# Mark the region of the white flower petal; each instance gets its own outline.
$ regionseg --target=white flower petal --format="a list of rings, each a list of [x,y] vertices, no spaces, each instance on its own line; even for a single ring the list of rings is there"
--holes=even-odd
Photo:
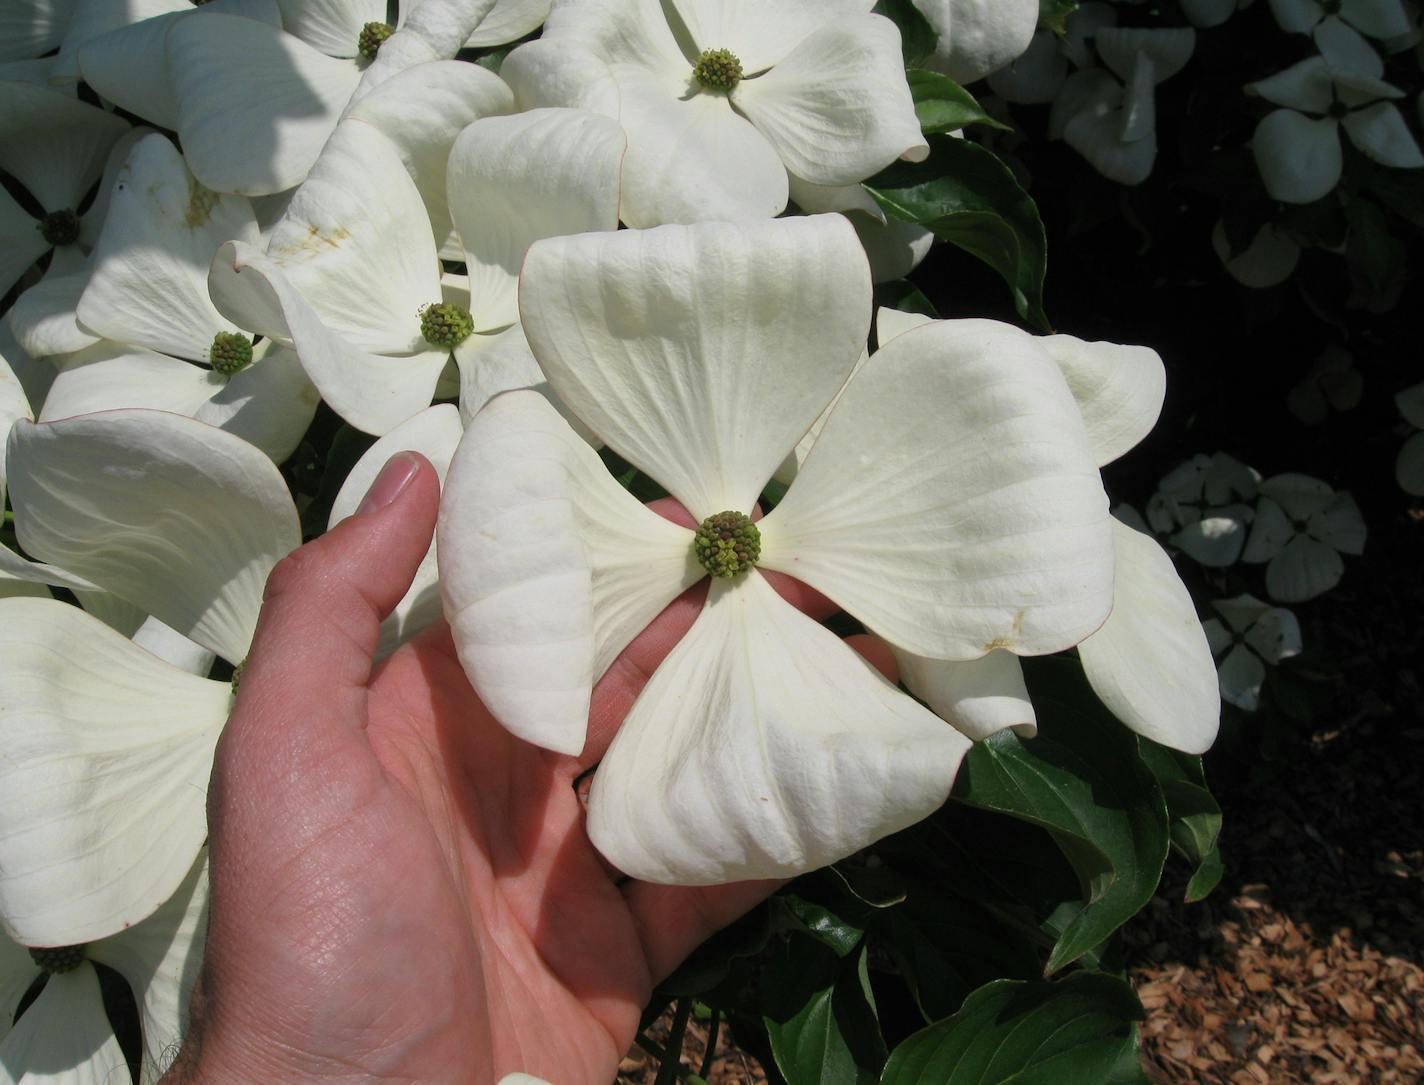
[[[1320,57],[1312,57],[1300,62],[1272,76],[1246,85],[1245,91],[1261,96],[1273,104],[1308,113],[1322,114],[1328,112],[1333,101],[1333,80],[1329,65]]]
[[[1211,28],[1226,22],[1238,9],[1238,0],[1180,0],[1183,13],[1194,26],[1201,29]]]
[[[1068,63],[1060,51],[1057,37],[1051,31],[1041,30],[1036,33],[1027,49],[1011,64],[989,75],[988,86],[995,93],[1011,103],[1024,104],[1045,104],[1054,100],[1067,77]]]
[[[1233,642],[1233,635],[1219,619],[1209,618],[1202,623],[1204,633],[1214,656],[1221,655]]]
[[[0,933],[0,1040],[4,1039],[11,1027],[19,1004],[40,972],[30,956],[29,950]]]
[[[922,162],[929,154],[905,79],[898,31],[892,22],[881,16],[866,15],[831,23],[802,40],[795,49],[765,75],[740,82],[730,93],[730,101],[767,137],[790,172],[816,185],[841,185],[859,182],[899,158]]]
[[[1406,388],[1395,394],[1395,403],[1404,418],[1414,427],[1424,429],[1424,381]]]
[[[1424,167],[1424,154],[1406,124],[1398,107],[1389,102],[1379,102],[1364,109],[1346,114],[1341,123],[1354,145],[1369,158],[1384,165],[1397,168],[1415,169]]]
[[[328,327],[361,350],[379,354],[407,354],[428,349],[420,334],[420,309],[441,299],[435,242],[420,194],[405,168],[394,144],[377,128],[353,119],[341,123],[270,237],[266,255],[284,268],[286,278]]]
[[[1257,504],[1251,523],[1251,531],[1241,555],[1241,561],[1255,564],[1269,561],[1279,554],[1283,548],[1296,534],[1296,530],[1284,509],[1272,498],[1263,496]]]
[[[1199,564],[1212,568],[1224,568],[1241,559],[1252,517],[1249,507],[1242,505],[1232,505],[1204,510],[1200,518],[1182,526],[1171,538],[1171,544],[1179,548]]]
[[[847,214],[866,253],[871,268],[872,282],[879,283],[904,278],[919,265],[928,254],[936,239],[933,232],[920,225],[893,218],[883,221],[878,217],[856,211]]]
[[[177,150],[165,137],[155,134],[143,138],[134,147],[112,190],[109,210],[94,256],[93,271],[77,308],[78,319],[90,332],[122,343],[145,347],[197,361],[206,361],[215,334],[238,330],[218,313],[207,293],[206,276],[215,251],[225,240],[258,241],[258,228],[248,201],[207,190],[190,174]]]
[[[1289,518],[1298,521],[1305,521],[1327,507],[1336,496],[1334,489],[1326,481],[1300,473],[1288,472],[1273,476],[1260,484],[1259,492],[1279,503]]]
[[[705,3],[700,0],[673,0],[672,6],[687,29],[693,57],[706,50],[727,49],[739,58],[746,73],[754,75],[781,61],[806,38],[825,26],[853,20],[869,12],[875,0],[784,0],[774,5],[748,0],[718,0],[714,3]]]
[[[1405,492],[1415,496],[1424,496],[1424,433],[1415,433],[1408,438],[1402,446],[1396,459],[1395,472],[1396,482]]]
[[[191,5],[173,3],[168,13],[110,29],[81,43],[75,53],[75,63],[83,80],[103,99],[160,128],[175,130],[178,123],[178,102],[173,89],[167,54],[167,33],[177,20],[185,18],[195,10]],[[112,9],[120,10],[127,5],[111,4]]]
[[[1236,645],[1220,666],[1218,673],[1219,688],[1223,700],[1245,711],[1255,712],[1260,706],[1260,693],[1265,677],[1265,667],[1261,659],[1243,645]]]
[[[353,58],[358,55],[358,40],[361,30],[367,22],[385,22],[387,7],[385,0],[278,0],[283,25],[288,32],[328,56]]]
[[[1360,33],[1340,19],[1331,17],[1325,19],[1314,28],[1312,35],[1316,48],[1333,69],[1342,73],[1354,73],[1376,79],[1382,77],[1384,70],[1383,60],[1379,54]]]
[[[236,664],[246,656],[267,576],[274,564],[302,542],[296,512],[279,471],[263,453],[235,436],[179,415],[147,410],[121,410],[43,424],[17,423],[11,435],[9,467],[19,541],[31,554],[92,580]]]
[[[7,801],[0,813],[0,913],[11,936],[28,945],[82,944],[127,928],[154,912],[182,883],[206,835],[205,802],[214,745],[228,714],[229,684],[201,679],[168,665],[77,608],[49,600],[13,599],[0,602],[6,620],[0,628],[0,699],[6,720],[6,755],[0,770]]]
[[[1037,733],[1036,716],[1028,695],[1018,657],[1007,651],[995,650],[976,660],[960,661],[939,660],[916,655],[891,646],[904,685],[942,718],[971,740],[980,741],[1010,726],[1022,737],[1031,738]]]
[[[61,42],[65,29],[78,0],[9,0],[0,6],[0,60],[16,60],[36,57],[55,49]]]
[[[525,740],[562,752],[576,753],[583,747],[592,685],[624,647],[675,597],[706,574],[693,556],[691,532],[648,511],[613,480],[599,458],[536,392],[514,391],[491,400],[472,420],[453,462],[442,502],[437,536],[444,609],[460,659],[486,706],[504,726]]]
[[[155,1085],[175,1056],[187,1030],[190,998],[203,957],[209,896],[207,855],[202,853],[183,882],[158,911],[142,922],[90,946],[91,958],[117,970],[128,982],[138,1003],[141,1016],[142,1056],[139,1085]]]
[[[582,0],[576,3],[562,2],[552,9],[540,40],[573,43],[596,54],[609,64],[623,66],[639,66],[669,74],[675,73],[690,76],[692,64],[670,26],[662,0]]]
[[[420,193],[441,253],[451,259],[461,259],[458,239],[452,238],[453,227],[447,189],[447,171],[452,147],[461,131],[476,119],[514,111],[513,92],[498,76],[478,65],[462,61],[442,60],[412,66],[381,83],[354,106],[348,116],[370,123],[393,141]]]
[[[129,348],[111,341],[101,341],[94,346],[54,360],[59,372],[37,420],[45,422],[119,408],[146,408],[191,416],[222,386],[223,378],[213,372],[163,354],[139,348]]]
[[[16,301],[8,316],[9,325],[20,346],[35,359],[79,351],[98,342],[98,337],[81,328],[76,320],[76,308],[88,280],[88,269],[72,274],[55,275],[53,264],[43,280],[24,292]]]
[[[1289,203],[1311,203],[1333,190],[1339,179],[1342,166],[1342,156],[1337,121],[1328,118],[1315,120],[1289,109],[1280,109],[1269,114],[1258,123],[1252,141],[1252,150],[1265,187],[1273,198]]]
[[[876,311],[876,340],[879,347],[883,347],[899,335],[932,322],[934,318],[921,313],[902,311],[886,306],[879,306]]]
[[[1159,417],[1166,390],[1165,368],[1159,355],[1149,347],[1086,341],[1061,333],[1036,340],[1059,366],[1083,416],[1088,435],[1099,466],[1110,463],[1134,447],[1149,434]]]
[[[256,21],[223,15],[178,20],[168,33],[168,59],[173,88],[179,103],[178,133],[191,169],[203,184],[216,191],[247,195],[272,194],[304,180],[357,85],[361,74],[350,62],[326,57],[294,37]]]
[[[501,392],[529,388],[544,396],[578,435],[597,450],[604,444],[554,393],[530,348],[521,325],[516,324],[494,335],[473,335],[458,347],[454,354],[459,376],[459,406],[462,419],[467,424],[484,405]]]
[[[1099,55],[1107,66],[1124,81],[1129,81],[1138,65],[1138,54],[1144,55],[1152,61],[1153,80],[1160,83],[1179,72],[1191,57],[1195,46],[1195,31],[1189,27],[1165,28],[1132,28],[1104,27],[1096,32],[1096,46]]]
[[[1269,604],[1248,593],[1233,598],[1213,601],[1212,606],[1225,620],[1229,628],[1236,633],[1243,633],[1249,629],[1272,609]]]
[[[329,529],[355,513],[360,503],[390,458],[400,451],[415,451],[424,455],[434,466],[443,485],[463,431],[459,410],[449,403],[428,407],[392,430],[373,444],[351,469],[334,501],[328,522]],[[382,624],[379,654],[383,656],[442,616],[435,539],[431,543],[415,574],[411,587]]]
[[[548,16],[552,0],[497,0],[493,7],[466,41],[466,47],[483,48],[515,41],[525,36],[540,26]]]
[[[539,241],[530,249],[521,281],[520,305],[528,341],[557,394],[589,427],[630,462],[665,485],[698,520],[721,510],[749,511],[767,480],[847,378],[864,344],[871,314],[868,267],[852,228],[839,214],[752,224],[714,223]]]
[[[1216,737],[1221,709],[1214,657],[1190,595],[1165,551],[1150,537],[1114,520],[1115,577],[1113,610],[1102,627],[1077,646],[1087,679],[1102,702],[1131,730],[1167,747],[1194,754],[1206,752]]]
[[[524,110],[545,107],[580,108],[617,119],[620,111],[620,92],[610,70],[603,60],[573,42],[545,38],[520,45],[508,55],[500,68],[500,76],[513,90],[518,108]]]
[[[881,223],[887,222],[887,217],[862,184],[828,186],[813,184],[792,174],[788,174],[790,200],[801,210],[809,214],[837,211],[859,211]]]
[[[1131,99],[1125,90],[1103,84],[1100,89],[1104,95],[1076,113],[1063,125],[1063,139],[1108,179],[1127,185],[1138,185],[1148,177],[1155,161],[1156,149],[1155,128],[1139,119],[1134,127],[1128,104],[1134,101],[1141,107],[1141,99]],[[1124,140],[1123,133],[1131,126],[1139,138]]]
[[[1348,493],[1337,493],[1332,496],[1328,503],[1310,516],[1307,525],[1308,535],[1344,553],[1358,555],[1363,553],[1367,532],[1365,522],[1353,497]]]
[[[1268,593],[1274,600],[1290,603],[1302,602],[1315,598],[1336,586],[1343,575],[1344,569],[1343,559],[1333,547],[1304,535],[1297,535],[1288,542],[1277,556],[1272,559],[1266,570],[1266,584]]]
[[[828,595],[896,647],[937,658],[974,659],[998,647],[1027,655],[1055,651],[1076,643],[1103,623],[1111,606],[1112,542],[1108,504],[1076,404],[1059,369],[1030,335],[1008,325],[982,320],[939,321],[900,335],[876,353],[846,388],[784,501],[762,522],[762,566],[792,575]]]
[[[460,135],[450,155],[449,180],[451,211],[463,245],[472,294],[470,308],[477,331],[490,331],[518,321],[517,289],[519,272],[530,244],[542,238],[617,229],[620,168],[627,142],[616,120],[580,110],[540,109],[505,117],[492,117],[472,122]]]
[[[1298,620],[1292,612],[1283,608],[1271,608],[1254,623],[1245,635],[1245,642],[1267,662],[1273,664],[1300,654],[1303,644]]]
[[[268,339],[254,350],[254,362],[230,378],[201,404],[192,416],[198,420],[232,433],[265,452],[276,463],[281,464],[295,451],[315,414],[320,397],[293,350],[278,346]]]
[[[1039,7],[1037,0],[914,0],[914,5],[939,35],[934,53],[927,63],[928,67],[944,73],[960,84],[973,82],[1007,65],[1028,49],[1038,23]]]
[[[285,267],[246,244],[223,245],[214,259],[209,276],[210,292],[219,309],[242,326],[292,343],[308,376],[331,408],[353,426],[373,434],[383,434],[429,405],[449,356],[447,351],[428,349],[412,355],[395,357],[364,353],[325,325],[303,294],[292,287]]]
[[[42,991],[0,1044],[0,1085],[111,1085],[128,1077],[126,1061],[105,1011],[99,983],[92,965],[83,961],[76,970],[51,976]]]
[[[589,838],[615,867],[635,878],[661,883],[714,884],[750,878],[788,877],[828,864],[928,815],[946,798],[969,740],[897,690],[835,635],[782,600],[754,570],[738,583],[714,580],[702,615],[657,670],[633,706],[593,778],[587,821]]]
[[[216,659],[216,654],[151,617],[146,617],[130,637],[134,644],[185,673],[207,677]]]
[[[6,292],[35,261],[52,247],[40,234],[38,221],[24,211],[7,192],[0,188],[0,291]]]
[[[0,168],[16,177],[47,211],[75,210],[101,173],[111,145],[129,128],[128,122],[71,96],[24,82],[0,82]]]
[[[1249,288],[1264,289],[1280,284],[1293,274],[1301,255],[1300,245],[1270,222],[1259,229],[1245,249],[1233,255],[1230,250],[1223,222],[1218,221],[1213,229],[1211,237],[1214,250],[1228,272],[1236,281]]]
[[[733,108],[725,96],[709,93],[688,93],[681,76],[672,81],[649,72],[626,68],[617,72],[621,104],[620,120],[629,141],[624,163],[621,219],[632,228],[650,227],[663,223],[772,218],[785,209],[789,192],[786,166],[768,138]]]
[[[1308,33],[1323,17],[1323,9],[1319,0],[1268,0],[1270,8],[1279,27],[1289,33]]]
[[[1364,33],[1374,38],[1384,40],[1408,34],[1411,29],[1410,17],[1399,0],[1342,0],[1340,7],[1340,17]]]

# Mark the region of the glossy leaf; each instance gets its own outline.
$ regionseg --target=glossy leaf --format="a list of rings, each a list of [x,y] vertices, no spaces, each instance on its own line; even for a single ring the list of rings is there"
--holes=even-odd
[[[1066,22],[1069,16],[1080,7],[1078,0],[1040,0],[1039,26],[1062,37],[1066,32]]]
[[[1043,227],[1035,204],[1005,165],[983,147],[949,136],[931,136],[929,157],[921,163],[896,162],[863,184],[888,215],[919,224],[992,266],[1009,285],[1017,312],[1041,330],[1051,331],[1043,306],[1043,281],[1046,265],[1046,245]]]
[[[1130,985],[1114,977],[1091,973],[1078,973],[1058,982],[995,981],[972,993],[958,1013],[911,1036],[896,1048],[888,1062],[880,1085],[1126,1085],[1142,1081],[1133,1024],[1144,1013]]]
[[[1076,915],[1064,925],[1045,970],[1050,974],[1097,946],[1145,905],[1155,891],[1169,845],[1167,806],[1155,778],[1137,754],[1136,738],[1112,718],[1091,693],[1076,663],[1061,660],[1026,661],[1025,674],[1040,724],[1040,736],[1027,742],[1008,730],[974,746],[960,770],[953,797],[962,803],[1002,813],[1046,828],[1080,877],[1084,898]]]
[[[1012,130],[986,113],[973,96],[956,82],[941,73],[920,69],[911,69],[906,75],[922,130],[927,134],[947,133],[961,129],[971,124],[981,124],[1004,131]]]
[[[1218,838],[1222,823],[1221,809],[1207,786],[1200,758],[1174,751],[1139,736],[1139,754],[1157,779],[1167,803],[1172,848],[1190,862],[1193,872],[1188,886],[1187,903],[1195,902],[1207,895],[1221,877],[1223,866],[1218,846]]]
[[[887,1055],[869,989],[865,951],[845,961],[826,948],[813,955],[798,951],[806,940],[793,938],[783,945],[763,974],[764,1022],[778,1068],[790,1085],[874,1085]]]

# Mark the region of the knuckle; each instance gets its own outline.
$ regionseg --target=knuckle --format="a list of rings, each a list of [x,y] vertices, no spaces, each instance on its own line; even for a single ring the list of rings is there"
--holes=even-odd
[[[296,549],[276,563],[267,579],[263,597],[266,602],[278,597],[310,590],[321,583],[323,562],[319,547],[310,543]]]

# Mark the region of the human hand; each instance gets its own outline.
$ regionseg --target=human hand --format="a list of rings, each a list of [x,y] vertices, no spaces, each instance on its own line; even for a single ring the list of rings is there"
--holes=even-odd
[[[464,675],[443,622],[373,666],[380,622],[403,596],[431,540],[440,489],[434,469],[415,453],[401,453],[386,466],[358,513],[275,567],[232,715],[217,750],[209,798],[211,911],[205,962],[194,994],[191,1032],[166,1082],[493,1082],[510,1071],[525,1071],[564,1085],[611,1082],[654,985],[704,939],[770,893],[774,881],[690,888],[621,881],[588,842],[575,781],[597,762],[650,673],[694,621],[706,583],[679,598],[622,654],[594,689],[588,742],[578,758],[552,753],[512,737],[488,714]],[[776,587],[813,616],[826,616],[830,603],[784,577]],[[669,502],[664,515],[686,516]]]

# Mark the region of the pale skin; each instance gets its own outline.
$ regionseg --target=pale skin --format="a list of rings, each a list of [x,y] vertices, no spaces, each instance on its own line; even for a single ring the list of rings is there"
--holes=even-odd
[[[211,883],[210,929],[187,1041],[162,1085],[274,1082],[486,1083],[518,1070],[564,1085],[608,1085],[631,1042],[651,988],[704,939],[763,899],[777,883],[757,881],[702,888],[660,886],[620,878],[588,842],[576,781],[598,762],[647,677],[696,618],[706,584],[681,596],[623,653],[595,688],[587,744],[578,758],[555,754],[514,739],[488,714],[465,677],[443,622],[375,665],[379,623],[405,593],[434,530],[440,485],[433,467],[415,453],[401,453],[387,465],[358,513],[274,568],[234,710],[218,748],[209,796]],[[777,589],[811,615],[828,615],[832,605],[799,583],[781,578]],[[866,641],[856,646],[889,673],[888,652]],[[654,506],[678,522],[691,523],[680,507],[668,501]]]

